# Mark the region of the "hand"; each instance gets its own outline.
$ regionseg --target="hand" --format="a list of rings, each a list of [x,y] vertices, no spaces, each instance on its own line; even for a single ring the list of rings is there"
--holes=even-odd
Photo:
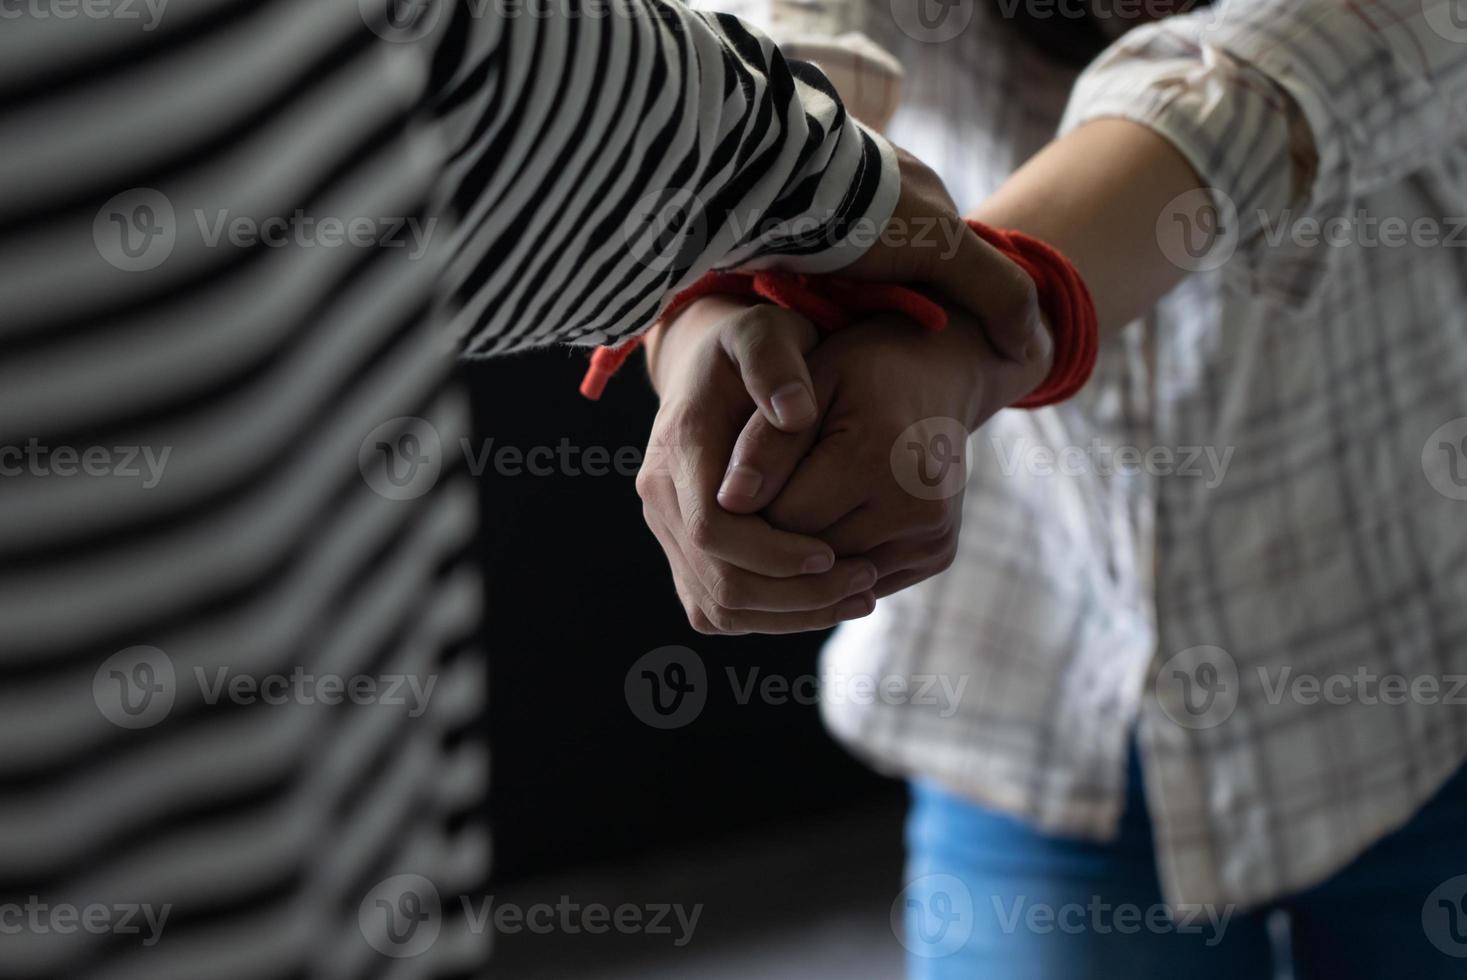
[[[966,436],[996,412],[1036,388],[1049,371],[1048,361],[1021,365],[998,356],[974,320],[954,311],[947,330],[930,333],[890,316],[839,331],[814,350],[808,360],[823,418],[817,431],[782,432],[758,414],[752,417],[737,441],[718,502],[735,514],[763,513],[773,527],[801,535],[818,536],[840,557],[863,556],[877,566],[876,597],[901,590],[947,568],[955,555],[966,479]],[[946,474],[935,485],[930,471]]]
[[[1048,363],[1052,354],[1052,342],[1042,323],[1033,280],[1017,265],[981,239],[958,213],[940,178],[922,162],[898,148],[902,187],[896,209],[876,244],[838,274],[875,281],[926,284],[977,318],[993,348],[1002,356],[1022,364]]]
[[[823,628],[870,613],[874,605],[875,567],[863,558],[836,559],[831,547],[814,538],[776,529],[760,516],[732,514],[718,507],[716,496],[737,437],[752,415],[764,420],[774,432],[789,433],[811,428],[818,417],[805,355],[816,343],[816,331],[806,319],[773,307],[755,307],[711,296],[688,307],[667,330],[660,326],[648,340],[648,365],[661,401],[637,483],[646,521],[667,554],[678,593],[692,626],[701,633],[781,633]]]

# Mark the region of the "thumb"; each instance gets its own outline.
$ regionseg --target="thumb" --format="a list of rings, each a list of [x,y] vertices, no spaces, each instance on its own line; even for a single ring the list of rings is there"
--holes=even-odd
[[[732,513],[747,514],[761,511],[776,499],[816,440],[819,428],[812,426],[798,432],[785,432],[775,428],[762,414],[754,413],[750,418],[737,440],[718,494],[718,502],[723,509]]]
[[[760,305],[743,311],[729,329],[721,333],[723,347],[739,371],[747,391],[758,407],[760,413],[774,428],[786,432],[795,432],[812,425],[818,419],[814,391],[805,356],[818,342],[817,330],[807,318],[773,305]]]
[[[729,512],[742,514],[757,513],[770,505],[783,491],[798,467],[821,436],[821,426],[813,424],[794,432],[781,431],[761,413],[753,413],[736,439],[717,498],[720,506]],[[824,416],[834,398],[835,378],[829,371],[820,371],[815,391],[817,416]]]
[[[1048,332],[1043,326],[1034,282],[1022,268],[981,238],[964,224],[953,245],[947,246],[932,271],[933,283],[953,301],[980,317],[987,340],[1005,358],[1023,364],[1041,363],[1049,359],[1052,342]]]

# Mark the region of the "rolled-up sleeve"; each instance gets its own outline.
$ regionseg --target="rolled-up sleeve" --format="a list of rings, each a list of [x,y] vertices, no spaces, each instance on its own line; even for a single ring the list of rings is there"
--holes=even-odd
[[[1061,128],[1066,132],[1099,117],[1122,117],[1148,126],[1173,143],[1237,221],[1237,241],[1244,250],[1258,247],[1268,228],[1303,215],[1323,220],[1347,213],[1360,196],[1430,166],[1467,137],[1467,23],[1458,27],[1448,0],[1236,0],[1136,29],[1114,44],[1078,79]]]

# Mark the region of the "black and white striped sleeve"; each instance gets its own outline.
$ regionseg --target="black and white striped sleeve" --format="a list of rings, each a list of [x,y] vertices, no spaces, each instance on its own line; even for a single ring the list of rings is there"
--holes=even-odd
[[[458,226],[445,283],[466,353],[488,355],[551,342],[607,343],[648,326],[672,295],[711,268],[775,265],[814,273],[841,268],[868,248],[895,205],[899,182],[892,148],[848,116],[827,79],[811,65],[785,60],[772,41],[730,16],[697,12],[665,0],[527,0],[527,7],[508,3],[458,6],[436,50],[434,115],[450,146],[443,193]]]

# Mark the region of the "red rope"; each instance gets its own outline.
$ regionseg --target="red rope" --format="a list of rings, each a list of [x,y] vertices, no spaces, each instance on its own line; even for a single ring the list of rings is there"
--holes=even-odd
[[[983,239],[1021,267],[1034,281],[1040,306],[1053,336],[1054,352],[1050,373],[1036,389],[1012,405],[1018,408],[1036,408],[1064,401],[1076,394],[1091,377],[1098,357],[1099,341],[1098,321],[1093,299],[1083,279],[1068,258],[1044,241],[1017,231],[996,229],[970,219],[967,224]]]
[[[767,301],[805,316],[823,333],[843,328],[858,318],[885,312],[900,313],[933,330],[944,329],[948,318],[942,307],[919,293],[894,285],[766,270],[753,273],[710,272],[675,297],[661,317],[668,321],[698,298],[712,294],[738,296]],[[580,394],[592,400],[599,399],[607,383],[642,343],[640,334],[617,347],[601,347],[592,353],[590,365],[580,385]]]
[[[1054,361],[1045,382],[1013,406],[1028,409],[1056,403],[1074,395],[1090,378],[1098,353],[1098,326],[1093,300],[1081,276],[1065,256],[1047,243],[1019,232],[995,229],[970,219],[969,225],[978,235],[1021,267],[1035,282],[1039,302],[1054,338]],[[916,291],[896,285],[766,270],[753,273],[710,272],[677,296],[662,315],[669,320],[697,298],[712,294],[757,297],[806,316],[824,333],[846,327],[854,320],[876,313],[901,313],[930,330],[942,330],[948,323],[943,308]],[[611,377],[641,344],[640,335],[614,348],[598,347],[579,389],[588,399],[599,399]]]

